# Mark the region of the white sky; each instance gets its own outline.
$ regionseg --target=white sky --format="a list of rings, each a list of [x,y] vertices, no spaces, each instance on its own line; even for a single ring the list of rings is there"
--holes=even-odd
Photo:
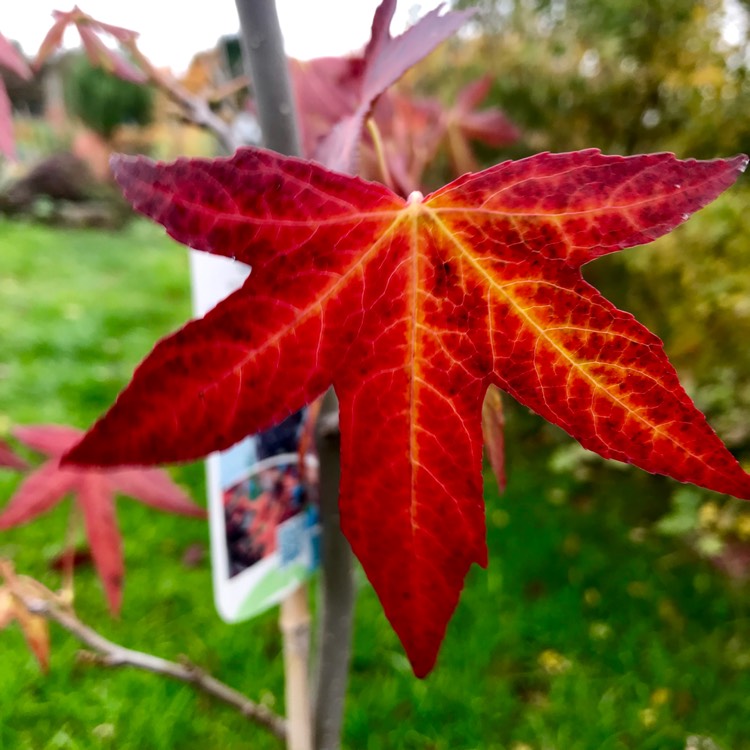
[[[139,47],[158,66],[169,66],[177,73],[184,72],[194,52],[212,48],[220,36],[238,31],[238,24],[235,0],[220,0],[185,2],[173,0],[78,0],[78,7],[98,20],[132,29],[140,33]],[[302,59],[327,55],[339,55],[361,48],[369,38],[372,16],[380,0],[277,0],[277,7],[288,55]],[[77,0],[0,0],[0,31],[6,38],[18,41],[29,56],[35,54],[41,41],[52,23],[51,13],[53,9],[69,11]],[[420,16],[440,4],[440,0],[399,0],[392,32],[400,33],[419,9]],[[78,46],[77,34],[71,31],[65,40],[66,46]]]

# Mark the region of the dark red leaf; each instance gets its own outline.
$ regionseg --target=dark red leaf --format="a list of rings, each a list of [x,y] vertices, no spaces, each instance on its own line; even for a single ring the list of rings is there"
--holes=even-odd
[[[176,486],[164,471],[153,469],[129,469],[107,470],[60,466],[59,457],[80,439],[82,432],[70,427],[58,425],[20,426],[13,431],[16,438],[24,444],[49,456],[50,460],[24,480],[0,516],[0,529],[7,529],[30,521],[53,507],[69,493],[74,494],[81,509],[94,562],[103,584],[111,610],[116,613],[120,610],[122,594],[122,580],[124,573],[120,536],[116,521],[114,498],[115,493],[125,494],[161,510],[204,518],[206,512],[194,504],[180,488]]]
[[[228,446],[292,413],[334,384],[340,401],[342,472],[340,502],[342,526],[420,676],[430,671],[470,564],[486,562],[482,488],[482,404],[488,385],[496,384],[600,454],[738,497],[750,498],[750,480],[683,391],[659,341],[628,314],[616,309],[583,280],[579,266],[604,254],[649,241],[671,230],[733,183],[748,158],[699,162],[662,154],[630,157],[606,156],[594,150],[565,154],[543,154],[464,176],[432,194],[401,199],[384,187],[258,149],[243,149],[229,159],[179,161],[169,166],[127,156],[114,161],[114,173],[134,207],[165,225],[170,235],[193,248],[236,258],[254,268],[245,285],[201,318],[157,345],[109,412],[66,457],[69,462],[103,465],[148,464],[192,458]]]

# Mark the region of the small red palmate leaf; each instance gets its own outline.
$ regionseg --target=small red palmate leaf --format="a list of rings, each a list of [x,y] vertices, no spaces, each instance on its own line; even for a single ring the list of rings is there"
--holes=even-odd
[[[356,109],[348,116],[339,121],[329,136],[322,141],[315,155],[316,159],[332,169],[344,172],[351,172],[356,158],[356,150],[365,120],[378,98],[410,68],[453,34],[474,14],[474,10],[452,11],[441,15],[442,5],[429,13],[396,38],[391,37],[389,29],[396,5],[396,0],[384,0],[376,11],[372,26],[372,36],[365,50],[361,81],[358,92]]]
[[[163,511],[203,518],[207,515],[205,510],[194,503],[184,491],[172,481],[168,474],[159,470],[142,469],[122,469],[113,471],[108,475],[112,487],[118,492],[124,495],[135,498],[149,506]]]
[[[64,34],[66,29],[71,22],[74,11],[68,13],[64,13],[59,11],[54,11],[52,16],[56,19],[54,23],[47,33],[41,44],[33,63],[33,67],[38,70],[57,49],[61,46]]]
[[[492,80],[490,76],[485,76],[467,85],[458,95],[455,104],[446,114],[446,126],[451,160],[457,172],[461,173],[475,170],[478,166],[469,141],[480,141],[490,146],[499,147],[508,145],[518,140],[520,132],[501,110],[495,107],[482,110],[476,109],[490,91]]]
[[[458,94],[455,105],[449,114],[449,118],[463,133],[468,138],[484,142],[488,145],[497,147],[507,145],[517,140],[520,136],[520,132],[500,110],[494,107],[477,111],[478,106],[485,100],[491,88],[492,80],[491,76],[485,76],[469,84]]]
[[[0,33],[0,67],[3,67],[13,72],[18,76],[27,80],[31,77],[32,73],[26,61],[14,46]]]
[[[627,314],[616,309],[582,278],[579,266],[599,256],[648,241],[671,230],[733,183],[748,160],[680,161],[669,153],[631,157],[605,156],[594,150],[563,154],[542,154],[462,177],[430,195],[403,200],[384,187],[258,149],[242,149],[229,159],[177,161],[169,166],[127,156],[114,160],[114,173],[134,207],[165,225],[171,236],[193,248],[236,258],[254,268],[245,285],[201,318],[156,345],[110,411],[63,460],[87,465],[149,464],[192,458],[220,449],[287,416],[334,384],[341,404],[341,524],[420,676],[430,671],[471,562],[486,564],[482,487],[481,402],[490,383],[499,386],[598,453],[715,490],[750,498],[750,480],[683,391],[658,339]]]
[[[106,470],[66,466],[61,468],[59,457],[78,441],[83,433],[79,430],[61,425],[34,425],[14,428],[14,434],[20,442],[51,457],[41,468],[25,478],[0,516],[0,530],[10,528],[30,521],[53,507],[69,493],[75,494],[83,515],[86,532],[95,566],[104,586],[110,608],[115,613],[120,611],[124,570],[121,540],[116,521],[114,495],[121,493],[164,511],[205,518],[205,511],[193,503],[164,471],[155,469],[128,469]]]
[[[28,522],[48,511],[63,499],[65,495],[74,490],[80,470],[70,467],[62,469],[59,465],[59,458],[48,462],[24,479],[0,515],[0,530],[8,529]]]
[[[53,11],[55,22],[47,34],[41,45],[34,62],[34,67],[38,69],[62,43],[65,30],[73,24],[77,29],[87,55],[92,64],[98,66],[123,79],[137,83],[144,83],[148,77],[117,52],[106,46],[96,32],[103,32],[111,36],[121,44],[128,46],[134,44],[139,34],[128,29],[103,23],[98,21],[74,6],[70,12]]]
[[[116,614],[120,611],[122,600],[122,584],[124,576],[124,568],[121,538],[117,524],[114,503],[111,496],[112,490],[105,472],[89,472],[85,482],[80,482],[78,489],[78,501],[83,513],[85,528],[95,567],[102,582],[111,611]]]
[[[23,425],[13,428],[13,434],[16,439],[28,447],[49,457],[61,457],[79,438],[82,432],[75,428],[63,425],[51,424],[44,424],[40,425]]]
[[[0,439],[0,467],[6,467],[19,470],[27,469],[27,465],[26,461],[16,454],[12,449],[4,440]]]
[[[78,24],[77,27],[87,55],[92,64],[100,67],[109,73],[127,81],[135,83],[145,83],[147,79],[143,72],[137,69],[118,53],[106,46],[89,25],[85,24]]]

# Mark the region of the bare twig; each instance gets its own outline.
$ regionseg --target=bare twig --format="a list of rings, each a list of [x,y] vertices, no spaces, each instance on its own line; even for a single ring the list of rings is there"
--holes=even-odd
[[[109,640],[81,621],[73,611],[60,602],[58,596],[34,579],[18,576],[16,580],[23,580],[24,586],[14,586],[13,592],[28,611],[57,623],[94,652],[83,652],[83,659],[87,662],[107,667],[121,667],[128,666],[169,677],[190,684],[234,708],[251,721],[266,728],[281,739],[286,739],[287,728],[285,720],[265,707],[252,701],[241,693],[208,674],[199,667],[186,660],[181,663],[174,662],[146,653],[126,648]],[[0,575],[7,571],[5,567],[0,567]],[[6,579],[12,581],[12,576]]]
[[[192,94],[185,89],[170,76],[154,67],[138,48],[134,40],[128,44],[129,50],[135,61],[148,78],[150,82],[162,91],[171,99],[180,106],[186,119],[194,124],[211,132],[217,139],[223,149],[230,154],[243,144],[239,142],[233,131],[232,127],[218,115],[212,111],[208,101],[201,97]]]

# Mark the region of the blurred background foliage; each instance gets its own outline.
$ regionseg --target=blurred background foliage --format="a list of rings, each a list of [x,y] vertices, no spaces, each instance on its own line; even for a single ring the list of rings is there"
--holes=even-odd
[[[109,140],[120,125],[147,125],[152,121],[154,92],[151,87],[124,80],[101,68],[93,65],[83,53],[68,56],[64,73],[64,88],[65,102],[69,113],[79,119],[90,129],[105,139]]]

